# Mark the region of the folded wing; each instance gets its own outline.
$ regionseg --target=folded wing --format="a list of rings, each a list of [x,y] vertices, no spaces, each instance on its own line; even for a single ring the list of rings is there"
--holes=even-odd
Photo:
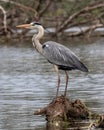
[[[54,64],[59,66],[59,69],[64,69],[68,70],[77,69],[83,71],[88,72],[88,69],[87,68],[79,59],[70,49],[64,46],[52,41],[51,41],[44,43],[42,47],[43,47],[43,54],[50,63]]]

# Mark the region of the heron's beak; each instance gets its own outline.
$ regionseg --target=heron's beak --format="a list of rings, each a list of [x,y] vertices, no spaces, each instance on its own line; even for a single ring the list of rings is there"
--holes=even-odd
[[[31,26],[31,24],[24,24],[22,25],[18,25],[15,27],[20,28],[30,28]]]

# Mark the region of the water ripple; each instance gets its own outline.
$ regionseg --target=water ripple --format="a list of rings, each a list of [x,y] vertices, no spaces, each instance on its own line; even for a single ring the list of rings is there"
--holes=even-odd
[[[55,96],[57,83],[57,74],[54,72],[53,65],[51,65],[39,54],[32,49],[23,47],[22,48],[2,45],[0,48],[0,129],[5,130],[22,130],[38,128],[38,129],[45,128],[45,121],[44,117],[34,116],[33,113],[37,109],[47,105]],[[78,71],[69,72],[70,78],[67,95],[71,100],[80,99],[88,105],[91,110],[96,111],[100,113],[104,112],[103,108],[104,108],[104,72],[104,46],[102,43],[104,40],[98,41],[92,44],[83,44],[75,46],[71,45],[71,49],[83,60],[90,70],[88,74]],[[62,94],[65,88],[65,74],[61,71],[61,81],[60,94]],[[67,44],[68,48],[70,46]]]

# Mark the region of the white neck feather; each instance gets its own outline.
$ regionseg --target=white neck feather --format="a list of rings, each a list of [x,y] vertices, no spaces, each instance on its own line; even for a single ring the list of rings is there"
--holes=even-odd
[[[44,28],[41,26],[37,26],[38,34],[37,33],[36,37],[38,40],[42,38],[44,34]]]
[[[42,46],[40,42],[38,41],[43,37],[44,33],[44,28],[41,26],[37,26],[38,34],[34,34],[32,39],[33,45],[36,49],[36,50],[42,54]]]

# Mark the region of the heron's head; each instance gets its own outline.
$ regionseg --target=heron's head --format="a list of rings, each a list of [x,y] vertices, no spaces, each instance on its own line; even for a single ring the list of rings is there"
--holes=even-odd
[[[39,23],[37,22],[33,22],[29,24],[16,25],[18,26],[15,27],[22,28],[26,28],[33,29],[37,29],[41,26],[43,26]]]

